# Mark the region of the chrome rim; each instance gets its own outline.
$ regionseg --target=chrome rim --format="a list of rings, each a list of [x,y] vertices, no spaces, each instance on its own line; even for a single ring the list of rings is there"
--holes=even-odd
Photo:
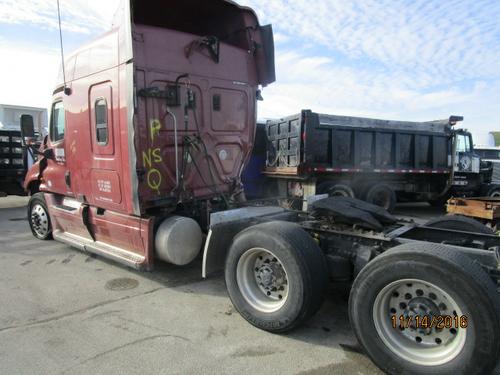
[[[415,279],[404,279],[393,282],[382,289],[376,297],[373,308],[373,320],[378,334],[387,347],[400,358],[416,364],[427,366],[434,366],[446,363],[454,359],[462,350],[466,340],[466,328],[461,328],[459,322],[463,312],[456,301],[447,293],[432,283]],[[437,322],[439,316],[451,317],[452,324],[447,328],[443,326],[437,327],[436,326],[423,328],[421,323],[416,327],[417,315],[422,323],[422,317],[428,317],[427,323]]]
[[[43,206],[39,204],[34,204],[31,210],[31,216],[30,218],[33,230],[40,237],[45,237],[49,232],[49,219],[48,215]]]
[[[236,276],[239,289],[243,297],[252,307],[261,312],[270,313],[277,311],[285,304],[289,293],[289,284],[286,271],[283,265],[277,256],[270,251],[262,248],[253,248],[246,251],[240,258],[237,265]]]

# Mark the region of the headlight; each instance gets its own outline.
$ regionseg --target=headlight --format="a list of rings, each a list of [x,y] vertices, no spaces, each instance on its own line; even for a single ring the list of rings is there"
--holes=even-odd
[[[23,160],[21,159],[13,159],[12,164],[15,165],[23,165]]]
[[[6,142],[6,143],[10,142],[9,137],[7,136],[0,136],[0,142]]]
[[[10,164],[10,163],[9,159],[0,159],[0,164],[2,165],[6,165]]]
[[[16,147],[17,148],[12,148],[12,152],[18,154],[22,154],[23,151],[22,148]]]

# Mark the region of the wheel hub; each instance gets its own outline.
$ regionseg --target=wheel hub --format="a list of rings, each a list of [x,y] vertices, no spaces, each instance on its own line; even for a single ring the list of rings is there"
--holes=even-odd
[[[48,233],[49,229],[49,225],[48,216],[44,208],[40,204],[36,204],[32,207],[31,214],[31,224],[35,233],[41,237],[43,237]]]
[[[421,334],[428,335],[432,333],[432,328],[424,328],[416,326],[417,319],[422,320],[425,316],[430,322],[442,313],[439,308],[430,298],[422,297],[417,297],[410,300],[406,308],[403,313],[403,315],[407,320],[411,324],[409,324],[411,332],[417,332]]]
[[[286,301],[288,294],[288,283],[286,271],[278,258],[268,250],[256,248],[249,250],[241,256],[237,268],[237,279],[240,290],[243,296],[252,306],[261,311],[270,312],[278,310]]]
[[[285,290],[286,279],[286,275],[280,262],[278,262],[277,258],[270,255],[265,254],[256,258],[255,265],[255,275],[256,281],[261,291],[269,297],[275,299],[282,299],[283,295],[279,293]]]

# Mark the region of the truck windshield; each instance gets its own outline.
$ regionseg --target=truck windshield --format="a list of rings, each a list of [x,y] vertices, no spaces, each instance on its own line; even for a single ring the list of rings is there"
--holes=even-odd
[[[475,150],[481,157],[481,158],[485,159],[500,160],[500,150],[479,150],[475,149]]]

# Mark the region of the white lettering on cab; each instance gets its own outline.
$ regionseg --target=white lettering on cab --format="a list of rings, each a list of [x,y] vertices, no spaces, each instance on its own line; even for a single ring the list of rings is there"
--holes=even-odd
[[[111,193],[111,181],[107,180],[97,180],[98,190],[105,193]]]

